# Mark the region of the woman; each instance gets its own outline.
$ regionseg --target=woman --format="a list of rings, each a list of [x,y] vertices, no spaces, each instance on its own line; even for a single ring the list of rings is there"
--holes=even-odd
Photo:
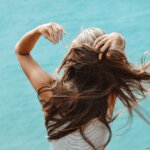
[[[138,112],[138,100],[140,100],[139,95],[144,99],[149,91],[144,87],[143,83],[150,84],[150,73],[145,71],[149,66],[149,64],[144,64],[137,68],[127,60],[124,49],[125,45],[124,38],[118,33],[107,34],[99,28],[92,28],[86,29],[79,34],[71,44],[69,50],[58,70],[58,74],[63,69],[63,73],[61,78],[53,77],[44,71],[35,61],[30,54],[31,51],[35,44],[42,35],[52,42],[54,44],[58,44],[59,40],[62,40],[63,34],[65,32],[62,26],[56,23],[47,23],[49,24],[44,24],[37,27],[25,34],[17,44],[15,48],[16,55],[24,72],[36,91],[41,104],[45,119],[45,124],[47,131],[48,139],[51,143],[51,150],[97,150],[104,149],[111,139],[111,129],[109,125],[116,117],[113,113],[117,96],[124,105],[132,116],[133,109]]]

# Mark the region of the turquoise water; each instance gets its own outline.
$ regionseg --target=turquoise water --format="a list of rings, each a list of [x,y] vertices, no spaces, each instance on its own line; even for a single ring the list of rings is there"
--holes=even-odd
[[[60,23],[68,33],[64,38],[59,45],[54,46],[43,38],[40,39],[32,53],[32,55],[43,68],[51,74],[58,67],[66,52],[69,44],[74,37],[84,28],[95,26],[102,28],[109,33],[114,31],[122,33],[126,40],[127,45],[126,50],[129,60],[137,64],[144,51],[150,49],[149,34],[150,36],[150,1],[146,0],[128,0],[124,1],[118,0],[111,0],[107,1],[99,0],[88,1],[78,0],[62,0],[58,1],[46,0],[0,0],[0,37],[0,72],[1,70],[0,79],[1,82],[0,87],[0,150],[49,150],[49,144],[46,139],[46,131],[44,125],[44,119],[42,111],[35,92],[19,66],[18,62],[14,53],[14,47],[16,43],[22,35],[39,24],[46,23],[51,21]],[[117,130],[122,127],[128,117],[124,114],[112,124],[113,136],[112,140],[106,150],[145,150],[149,147],[150,149],[150,127],[146,124],[136,115],[135,115],[132,123],[128,131],[119,136],[124,130]],[[150,97],[146,101],[141,104],[146,111],[150,114]]]

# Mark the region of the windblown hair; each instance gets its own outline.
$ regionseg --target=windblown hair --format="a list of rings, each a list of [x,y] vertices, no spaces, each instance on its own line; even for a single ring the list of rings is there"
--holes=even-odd
[[[38,97],[43,107],[42,107],[45,114],[45,123],[48,133],[48,139],[52,140],[61,138],[77,130],[78,129],[83,137],[84,140],[89,143],[94,150],[98,150],[97,149],[92,142],[88,139],[84,133],[84,126],[92,119],[96,117],[106,126],[109,132],[109,137],[103,148],[110,142],[112,135],[111,129],[109,124],[114,120],[116,116],[111,117],[110,112],[111,107],[114,106],[114,100],[109,101],[108,97],[109,94],[116,95],[117,97],[123,104],[127,109],[131,117],[134,109],[138,108],[138,101],[144,100],[149,92],[146,84],[150,85],[150,73],[145,70],[150,66],[144,63],[144,56],[141,58],[142,62],[141,66],[136,67],[128,61],[124,51],[116,49],[110,49],[106,50],[110,53],[110,58],[104,53],[103,57],[101,61],[98,58],[98,52],[93,48],[93,44],[96,38],[101,35],[106,34],[99,29],[95,28],[91,28],[83,31],[76,39],[78,42],[78,46],[71,48],[67,55],[65,57],[61,65],[58,70],[58,74],[63,68],[64,70],[61,79],[58,78],[39,89],[38,93]],[[50,93],[50,97],[40,97],[40,94],[47,91],[51,92]],[[61,130],[57,131],[57,129],[63,125],[68,122],[70,122]],[[49,124],[49,121],[54,121],[54,124]],[[58,114],[60,118],[56,117]]]

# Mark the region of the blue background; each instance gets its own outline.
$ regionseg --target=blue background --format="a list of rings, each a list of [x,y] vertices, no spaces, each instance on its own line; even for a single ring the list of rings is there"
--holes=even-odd
[[[36,92],[33,89],[21,69],[14,52],[15,43],[16,44],[23,34],[40,24],[51,22],[57,22],[61,24],[68,33],[60,43],[59,45],[54,46],[49,41],[42,37],[36,45],[32,53],[32,55],[43,68],[48,72],[52,74],[59,65],[67,51],[67,49],[70,43],[80,31],[86,28],[95,26],[100,28],[109,33],[114,31],[119,32],[126,38],[126,52],[129,60],[136,64],[140,64],[140,58],[144,51],[150,49],[150,43],[149,39],[150,33],[150,0],[128,0],[124,1],[118,0],[85,0],[54,0],[56,1],[48,0],[0,0],[0,81],[0,150],[45,150],[50,148],[49,144],[46,138],[46,132],[44,124],[44,119],[40,104],[37,98]],[[113,137],[106,150],[144,150],[150,147],[150,127],[135,114],[133,121],[127,130],[123,129],[119,130],[125,123],[127,119],[126,112],[112,124]],[[150,112],[149,98],[140,104],[149,114]]]

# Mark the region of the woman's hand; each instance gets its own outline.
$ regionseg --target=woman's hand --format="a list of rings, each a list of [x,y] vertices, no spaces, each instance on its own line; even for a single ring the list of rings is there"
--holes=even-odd
[[[62,40],[62,34],[63,32],[66,33],[61,25],[60,25],[56,23],[46,23],[48,24],[43,24],[36,27],[30,31],[25,34],[17,43],[15,47],[15,52],[22,55],[28,55],[33,48],[36,43],[41,36],[42,35],[46,37],[48,39],[55,44],[59,42],[59,40]]]
[[[106,34],[100,37],[95,40],[94,45],[96,49],[99,48],[100,48],[101,52],[103,52],[107,49],[111,49],[124,50],[125,46],[125,42],[123,36],[121,34],[113,32],[114,33],[108,34]]]
[[[63,34],[63,33],[67,34],[66,33],[63,27],[60,25],[56,23],[46,23],[48,24],[44,24],[37,27],[39,33],[49,40],[55,44],[59,42],[59,40],[62,40]]]

